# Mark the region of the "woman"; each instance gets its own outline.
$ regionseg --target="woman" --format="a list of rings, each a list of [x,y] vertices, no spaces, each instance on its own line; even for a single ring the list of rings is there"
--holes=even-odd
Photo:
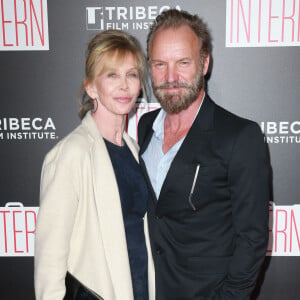
[[[89,44],[86,62],[86,77],[83,83],[84,91],[86,95],[79,112],[82,122],[75,130],[56,145],[47,155],[43,165],[41,183],[41,203],[37,223],[35,247],[35,289],[37,300],[79,299],[132,300],[148,300],[148,286],[152,299],[152,275],[147,276],[147,255],[148,237],[143,230],[143,219],[146,209],[147,189],[137,162],[138,158],[136,143],[125,132],[126,116],[133,107],[141,90],[145,91],[145,62],[143,53],[137,40],[126,32],[111,30],[96,35]],[[152,273],[151,252],[148,257],[150,263],[148,271]]]

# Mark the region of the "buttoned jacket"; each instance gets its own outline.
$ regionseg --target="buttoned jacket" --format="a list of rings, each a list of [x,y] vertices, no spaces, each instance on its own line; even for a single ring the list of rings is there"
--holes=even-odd
[[[266,145],[259,127],[255,122],[238,117],[217,105],[206,95],[202,106],[172,163],[167,174],[158,198],[153,191],[148,203],[148,217],[150,238],[155,268],[156,282],[156,300],[173,300],[177,299],[192,300],[198,299],[239,300],[250,299],[262,263],[265,257],[269,234],[268,229],[268,214],[270,169]],[[152,125],[159,111],[153,111],[142,116],[139,123],[138,134],[141,156],[145,151],[153,135]],[[141,162],[150,190],[152,187],[142,157]]]

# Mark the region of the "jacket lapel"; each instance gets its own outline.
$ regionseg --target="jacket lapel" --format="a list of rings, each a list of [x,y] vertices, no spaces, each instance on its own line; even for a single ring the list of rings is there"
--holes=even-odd
[[[156,195],[152,186],[150,178],[147,171],[146,165],[142,157],[142,155],[146,150],[151,140],[152,136],[154,132],[152,128],[153,123],[160,110],[160,109],[157,110],[152,112],[151,119],[146,125],[144,129],[144,132],[140,135],[143,137],[143,141],[139,141],[140,145],[139,158],[140,156],[140,165],[146,180],[151,195],[150,199],[156,203],[157,201]]]
[[[189,159],[193,160],[193,155],[190,154],[195,151],[202,153],[202,150],[207,151],[205,148],[207,144],[207,140],[214,129],[214,120],[215,104],[207,94],[203,101],[204,101],[200,110],[196,118],[185,139],[177,153],[172,163],[162,186],[159,198],[157,199],[154,191],[144,162],[141,156],[145,151],[154,133],[152,127],[154,121],[159,112],[159,109],[153,114],[150,122],[146,125],[143,140],[140,145],[140,163],[151,191],[152,195],[151,199],[157,204],[157,210],[161,204],[161,200],[168,191],[169,187],[178,182],[178,178],[174,178],[175,170],[179,168],[183,167],[181,162]]]
[[[213,101],[206,94],[204,101],[200,110],[194,122],[172,162],[162,187],[158,201],[158,207],[161,203],[160,199],[168,199],[168,197],[164,197],[165,193],[167,193],[169,189],[172,185],[177,184],[179,179],[174,174],[180,173],[181,168],[185,167],[186,163],[194,163],[194,152],[201,153],[207,151],[207,141],[210,137],[213,132],[214,126],[214,117],[215,105]]]
[[[144,153],[147,148],[150,141],[154,132],[152,128],[153,123],[158,114],[160,110],[161,109],[154,110],[156,111],[151,112],[151,119],[147,121],[147,123],[143,129],[142,131],[143,131],[141,135],[142,139],[142,141],[139,140],[140,148],[140,156]]]
[[[91,149],[91,157],[93,169],[93,175],[94,197],[96,204],[100,231],[103,242],[104,251],[107,258],[107,262],[116,296],[116,299],[133,299],[132,287],[125,232],[121,206],[117,183],[111,161],[104,142],[96,125],[91,116],[87,120],[87,125],[90,135],[93,140],[93,145]],[[137,158],[137,149],[133,150],[133,146],[131,142],[128,146]]]

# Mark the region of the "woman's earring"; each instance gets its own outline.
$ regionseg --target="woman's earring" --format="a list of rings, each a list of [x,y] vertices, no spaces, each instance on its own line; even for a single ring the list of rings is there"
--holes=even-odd
[[[98,102],[96,98],[94,100],[93,98],[93,103],[94,109],[93,107],[92,113],[95,113],[97,111],[98,107]]]

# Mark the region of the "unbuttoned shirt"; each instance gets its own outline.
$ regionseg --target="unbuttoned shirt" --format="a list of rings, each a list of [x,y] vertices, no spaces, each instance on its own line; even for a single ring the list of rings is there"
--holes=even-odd
[[[163,153],[164,133],[164,122],[166,115],[166,113],[162,108],[153,123],[152,128],[154,132],[152,136],[151,140],[146,150],[142,155],[143,160],[144,160],[151,183],[157,199],[158,199],[163,184],[169,169],[173,160],[181,146],[184,140],[185,136],[177,142],[165,153]],[[204,100],[204,95],[200,105],[196,114],[194,120],[198,114]]]

